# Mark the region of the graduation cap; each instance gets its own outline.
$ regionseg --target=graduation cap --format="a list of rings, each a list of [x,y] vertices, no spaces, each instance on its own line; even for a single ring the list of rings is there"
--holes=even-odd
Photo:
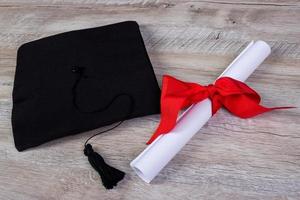
[[[128,21],[95,28],[72,31],[44,38],[24,44],[18,50],[13,95],[12,126],[15,145],[19,152],[29,148],[37,146],[54,139],[87,131],[118,122],[117,127],[124,120],[147,115],[159,113],[159,106],[160,90],[137,23],[133,21]],[[84,143],[84,152],[91,164],[100,174],[105,187],[109,189],[124,177],[124,173],[106,164],[101,156],[95,152],[88,142],[94,135]]]

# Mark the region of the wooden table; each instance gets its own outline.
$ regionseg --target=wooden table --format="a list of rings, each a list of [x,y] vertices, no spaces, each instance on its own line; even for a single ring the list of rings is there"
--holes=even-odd
[[[51,199],[152,199],[185,199],[300,199],[300,18],[300,2],[295,0],[205,0],[201,1],[115,0],[108,1],[86,0],[0,0],[0,199],[30,200]],[[115,190],[107,191],[102,187],[99,177],[89,164],[81,149],[84,141],[93,131],[57,140],[21,153],[17,152],[14,146],[10,121],[12,102],[11,97],[16,60],[16,51],[21,44],[42,37],[71,30],[100,26],[125,20],[136,20],[140,24],[143,37],[159,82],[163,74],[169,74],[181,79],[206,84],[211,83],[251,40],[263,39],[272,46],[272,54],[246,82],[263,96],[263,103],[270,106],[293,105],[296,109],[277,111],[246,120],[240,119],[222,110],[215,115],[168,165],[150,185],[143,182],[129,167],[129,163],[146,147],[145,142],[151,135],[159,121],[159,115],[155,115],[127,121],[120,127],[107,134],[103,134],[93,141],[94,145],[111,164],[126,172],[127,176]]]

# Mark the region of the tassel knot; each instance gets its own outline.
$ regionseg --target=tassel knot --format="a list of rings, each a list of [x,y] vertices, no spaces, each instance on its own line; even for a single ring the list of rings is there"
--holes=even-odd
[[[84,155],[86,156],[90,156],[93,152],[94,154],[94,151],[92,147],[92,145],[88,144],[86,145],[85,146],[84,151]]]

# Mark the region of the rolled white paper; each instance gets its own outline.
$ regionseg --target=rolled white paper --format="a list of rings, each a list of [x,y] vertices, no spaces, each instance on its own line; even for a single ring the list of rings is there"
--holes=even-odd
[[[212,116],[211,99],[206,99],[189,107],[178,119],[175,127],[167,134],[161,135],[153,142],[138,156],[130,163],[130,165],[141,179],[148,183],[152,180],[183,147],[202,127]],[[268,44],[263,41],[252,41],[240,54],[226,69],[219,77],[227,76],[238,80],[244,82],[254,71],[267,57],[270,54],[271,50]]]

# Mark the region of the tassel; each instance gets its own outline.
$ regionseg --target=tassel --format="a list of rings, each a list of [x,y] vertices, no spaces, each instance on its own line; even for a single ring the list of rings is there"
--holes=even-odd
[[[87,156],[89,161],[92,166],[99,174],[102,180],[102,182],[105,188],[108,189],[112,189],[115,185],[116,187],[117,183],[123,179],[125,175],[125,173],[115,168],[110,166],[104,161],[103,157],[96,152],[94,152],[94,151],[91,144],[86,144],[84,149],[84,153],[86,157]]]

